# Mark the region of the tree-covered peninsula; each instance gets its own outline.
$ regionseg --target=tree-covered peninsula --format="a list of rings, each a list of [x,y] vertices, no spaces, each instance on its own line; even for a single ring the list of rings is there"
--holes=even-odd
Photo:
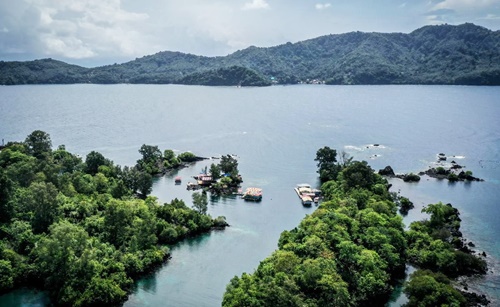
[[[378,174],[365,162],[354,161],[343,154],[337,159],[337,152],[327,146],[317,151],[318,172],[323,183],[321,188],[324,199],[315,212],[305,217],[296,228],[282,233],[278,243],[278,249],[269,257],[261,262],[253,274],[243,273],[241,277],[235,276],[228,285],[223,299],[223,306],[384,306],[398,281],[404,276],[406,263],[410,263],[419,268],[411,277],[404,290],[409,298],[408,306],[467,306],[466,296],[454,287],[453,279],[462,275],[486,273],[486,262],[466,249],[460,239],[458,211],[449,205],[439,203],[427,206],[424,210],[430,214],[430,220],[412,223],[409,231],[405,231],[401,216],[396,213],[401,202],[390,192],[387,180]]]
[[[299,42],[264,48],[252,46],[225,56],[210,57],[166,51],[136,59],[125,63],[92,68],[85,68],[50,59],[21,62],[0,62],[0,84],[8,85],[21,84],[47,84],[90,83],[105,84],[128,83],[219,85],[265,86],[271,83],[294,84],[301,82],[336,84],[447,84],[470,85],[500,85],[500,31],[494,31],[469,23],[459,25],[446,25],[426,26],[409,33],[374,33],[352,32],[343,34],[327,35]]]
[[[156,198],[148,195],[151,191],[151,176],[146,166],[120,167],[99,153],[92,151],[83,159],[67,151],[63,145],[53,151],[50,136],[42,131],[34,131],[22,142],[11,142],[0,150],[0,293],[22,286],[37,287],[48,291],[54,304],[64,306],[109,306],[118,305],[125,301],[135,278],[153,269],[168,259],[170,251],[166,245],[226,224],[223,216],[214,219],[196,205],[191,209],[182,200],[174,199],[170,203],[160,204]]]

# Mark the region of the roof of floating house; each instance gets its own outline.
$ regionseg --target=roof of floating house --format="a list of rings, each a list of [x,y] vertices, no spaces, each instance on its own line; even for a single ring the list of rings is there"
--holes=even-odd
[[[244,194],[253,196],[257,196],[262,195],[262,190],[261,188],[249,187],[251,188],[247,188]]]

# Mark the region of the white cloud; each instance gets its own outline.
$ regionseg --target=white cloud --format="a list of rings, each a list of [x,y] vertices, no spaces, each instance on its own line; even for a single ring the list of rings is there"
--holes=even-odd
[[[328,8],[332,6],[331,5],[330,3],[317,3],[315,6],[316,9],[319,10],[323,10]]]
[[[22,34],[36,40],[31,43],[37,45],[43,54],[74,59],[88,58],[104,54],[139,55],[143,53],[140,35],[134,31],[134,27],[139,23],[148,19],[148,15],[134,12],[129,12],[121,8],[121,0],[90,0],[70,1],[48,0],[24,0],[32,15],[31,25],[24,25],[25,16],[19,16],[16,26],[21,27],[20,31],[27,32]]]
[[[488,14],[484,17],[479,18],[481,19],[486,20],[500,20],[500,16],[493,14]]]
[[[500,4],[500,0],[445,0],[434,5],[433,10],[442,9],[450,9],[459,11],[470,10],[481,9],[490,7],[495,4]]]
[[[245,3],[242,9],[245,10],[252,10],[261,9],[265,9],[269,8],[269,4],[265,1],[267,0],[253,0],[250,2]]]
[[[423,25],[446,22],[453,24],[473,22],[495,30],[500,29],[500,0],[459,0],[381,1],[379,5],[371,5],[359,10],[359,1],[338,1],[326,0],[304,1],[270,0],[185,0],[148,0],[146,5],[138,0],[0,0],[0,60],[27,60],[45,57],[51,57],[72,63],[91,66],[120,62],[166,50],[210,56],[226,55],[239,49],[243,49],[251,45],[265,47],[303,40],[331,33],[343,33],[351,31],[409,32]],[[403,10],[397,7],[406,4]]]

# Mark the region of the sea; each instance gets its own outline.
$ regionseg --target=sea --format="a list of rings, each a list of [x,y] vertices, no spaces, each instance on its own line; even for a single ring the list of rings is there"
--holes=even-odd
[[[185,187],[205,167],[217,162],[222,155],[231,155],[236,158],[243,179],[242,188],[257,187],[264,189],[262,202],[246,202],[236,196],[210,197],[208,213],[214,217],[224,215],[231,226],[221,231],[214,231],[171,246],[172,258],[156,271],[138,280],[124,306],[220,306],[227,285],[234,276],[253,272],[260,262],[275,250],[281,232],[295,228],[305,216],[312,213],[317,207],[303,207],[294,190],[298,183],[307,183],[319,188],[315,158],[317,150],[325,146],[347,153],[357,160],[366,160],[375,171],[389,165],[398,173],[419,172],[438,165],[437,154],[444,153],[447,157],[444,167],[454,161],[485,181],[452,183],[423,176],[419,183],[405,183],[398,179],[390,179],[393,191],[409,198],[416,206],[404,219],[406,227],[413,221],[428,218],[420,211],[426,204],[441,202],[450,203],[461,211],[463,237],[473,242],[477,251],[486,253],[489,269],[487,276],[468,279],[469,288],[485,293],[495,305],[500,304],[500,264],[500,87],[404,85],[374,86],[343,86],[309,85],[276,86],[260,88],[165,85],[46,85],[0,86],[0,137],[4,143],[24,140],[33,130],[42,130],[50,134],[53,147],[65,145],[67,150],[84,157],[94,149],[121,166],[133,166],[141,156],[138,150],[144,144],[157,146],[162,150],[171,149],[178,153],[189,151],[208,159],[162,177],[155,178],[152,193],[162,204],[178,197],[192,206],[191,193]],[[19,289],[0,296],[0,306],[51,306],[46,292],[29,289]],[[404,295],[395,293],[394,298],[388,305],[399,306],[405,302]],[[182,184],[173,183],[176,176],[182,177]]]

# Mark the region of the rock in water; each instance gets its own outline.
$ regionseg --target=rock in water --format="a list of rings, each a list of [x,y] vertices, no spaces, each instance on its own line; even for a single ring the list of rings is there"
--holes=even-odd
[[[383,169],[381,169],[377,172],[381,175],[384,176],[395,176],[395,174],[391,166],[387,166]]]

